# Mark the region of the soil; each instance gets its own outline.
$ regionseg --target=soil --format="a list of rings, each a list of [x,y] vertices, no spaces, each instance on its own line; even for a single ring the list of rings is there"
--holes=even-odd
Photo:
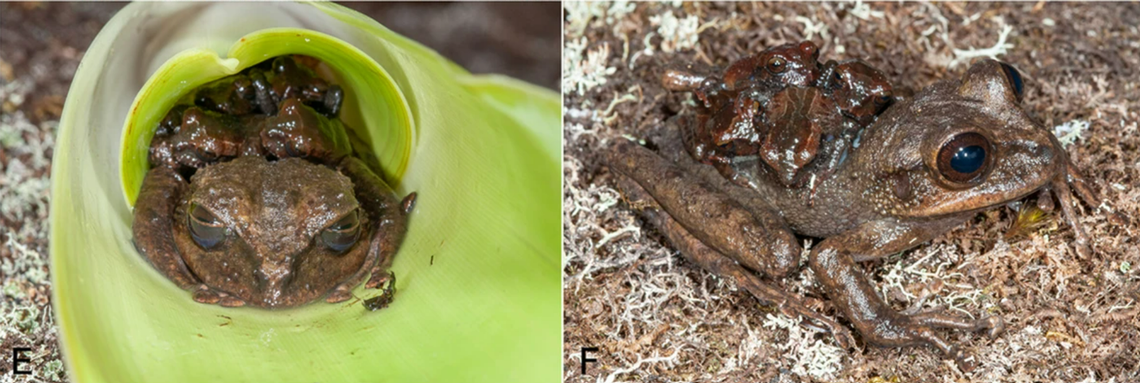
[[[48,241],[49,185],[55,131],[68,89],[83,54],[102,27],[125,3],[0,2],[0,177],[0,310],[0,382],[68,381],[57,346],[58,337],[52,315]],[[555,89],[558,83],[559,9],[558,3],[518,4],[431,3],[427,4],[386,3],[347,3],[349,7],[361,11],[395,31],[427,45],[475,73],[501,73]],[[33,376],[12,375],[11,349],[26,346],[33,350],[20,355],[33,361],[20,364],[20,371],[33,370]]]
[[[1134,79],[1140,73],[1140,4],[1062,4],[1042,3],[917,3],[756,3],[570,4],[564,10],[564,348],[566,381],[857,382],[935,381],[1070,382],[1140,382],[1140,321],[1137,317],[1140,216],[1140,92]],[[666,240],[625,205],[599,153],[616,140],[644,138],[677,113],[691,113],[690,94],[666,92],[659,83],[665,68],[690,63],[718,68],[766,47],[809,39],[821,47],[821,59],[861,59],[883,71],[896,87],[920,89],[941,79],[959,77],[970,64],[970,52],[985,53],[1018,67],[1025,79],[1024,107],[1046,128],[1065,136],[1067,127],[1088,125],[1066,149],[1106,202],[1102,208],[1080,205],[1077,212],[1094,245],[1092,257],[1082,260],[1071,245],[1074,233],[1054,212],[1040,226],[1010,239],[1002,238],[1017,214],[1006,206],[987,211],[961,227],[902,254],[864,265],[865,270],[896,310],[945,310],[960,315],[1000,315],[1008,330],[994,341],[970,332],[940,331],[941,335],[976,356],[978,369],[965,374],[930,347],[837,349],[831,336],[761,305],[745,291],[686,262]],[[834,309],[805,272],[776,283],[801,296],[817,311],[835,317]],[[594,360],[582,374],[582,347],[599,347],[587,356]],[[1107,208],[1126,216],[1122,225],[1106,220]],[[997,44],[1008,26],[1004,47]]]

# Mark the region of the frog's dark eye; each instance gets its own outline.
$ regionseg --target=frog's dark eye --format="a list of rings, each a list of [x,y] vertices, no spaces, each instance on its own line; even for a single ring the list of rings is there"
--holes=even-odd
[[[353,211],[347,215],[323,230],[321,234],[322,241],[332,250],[339,253],[344,251],[352,247],[356,243],[360,229],[358,211]]]
[[[195,203],[190,206],[188,217],[188,224],[190,235],[195,242],[204,249],[208,250],[223,242],[228,233],[227,229],[217,218],[214,214],[207,209]]]
[[[873,101],[877,107],[882,107],[888,105],[892,101],[892,97],[889,93],[875,97]]]
[[[1002,69],[1005,75],[1007,80],[1014,89],[1017,100],[1020,101],[1023,94],[1023,81],[1019,72],[1011,66],[1005,63],[1000,63]]]
[[[767,63],[767,67],[768,71],[774,74],[779,74],[783,72],[787,69],[787,64],[785,59],[779,56],[774,56],[769,59]]]
[[[990,162],[992,147],[989,141],[983,135],[971,132],[957,135],[943,146],[938,153],[937,162],[938,169],[945,178],[955,183],[970,183],[980,180]]]

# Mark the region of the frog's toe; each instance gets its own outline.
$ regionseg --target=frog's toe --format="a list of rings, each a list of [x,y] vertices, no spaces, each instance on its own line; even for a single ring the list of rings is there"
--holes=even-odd
[[[215,291],[209,289],[204,285],[199,287],[199,289],[194,292],[193,296],[193,300],[199,303],[210,304],[217,304],[221,300],[222,296],[221,294]]]
[[[395,276],[389,272],[384,272],[378,268],[374,268],[371,273],[370,279],[366,282],[365,287],[369,289],[373,289],[377,288],[387,282]]]
[[[1003,333],[1005,329],[1004,322],[1001,317],[995,316],[991,316],[980,319],[976,326],[990,339],[995,339]]]
[[[220,306],[227,307],[241,307],[245,305],[245,301],[229,295],[225,295],[221,297],[218,303]]]
[[[352,297],[351,291],[347,286],[341,285],[332,291],[326,298],[326,303],[336,303],[345,301]]]
[[[973,371],[976,367],[973,356],[960,349],[955,347],[948,356],[949,357],[953,358],[962,372],[969,372]]]

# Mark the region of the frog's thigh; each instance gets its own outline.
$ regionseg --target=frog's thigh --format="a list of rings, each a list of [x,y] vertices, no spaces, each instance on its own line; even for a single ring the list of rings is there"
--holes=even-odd
[[[183,289],[191,289],[199,287],[201,283],[187,268],[174,242],[172,228],[176,205],[187,186],[178,174],[169,168],[162,166],[151,169],[146,175],[135,206],[132,230],[136,249],[146,257],[153,266]]]
[[[370,249],[360,270],[334,288],[333,292],[325,299],[329,302],[339,302],[351,297],[350,290],[369,274],[373,274],[366,287],[373,288],[379,285],[386,275],[383,271],[390,263],[392,256],[397,250],[406,230],[406,215],[403,210],[401,202],[395,198],[394,191],[362,162],[355,157],[344,157],[338,169],[352,180],[356,197],[374,228],[369,245]]]
[[[750,292],[761,304],[775,306],[784,314],[792,317],[804,316],[829,329],[839,344],[846,349],[855,343],[849,331],[838,323],[805,307],[796,297],[781,289],[771,286],[739,265],[736,261],[707,246],[692,235],[676,221],[662,211],[660,207],[646,191],[630,178],[617,174],[617,183],[630,205],[639,211],[643,217],[661,232],[685,258],[717,276],[732,278],[736,284]]]
[[[798,266],[800,248],[794,236],[783,225],[774,225],[772,221],[755,215],[739,202],[702,181],[696,176],[662,158],[648,149],[624,140],[618,142],[611,150],[609,164],[615,172],[630,178],[646,191],[665,211],[691,234],[705,244],[739,262],[750,269],[775,277],[787,275]]]

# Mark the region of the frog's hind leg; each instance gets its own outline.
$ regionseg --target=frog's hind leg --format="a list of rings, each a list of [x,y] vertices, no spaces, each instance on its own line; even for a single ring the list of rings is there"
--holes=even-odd
[[[765,282],[732,259],[704,244],[662,210],[659,204],[637,183],[625,176],[617,175],[618,185],[630,205],[640,212],[642,216],[661,232],[681,253],[685,259],[718,276],[731,278],[741,287],[750,292],[761,304],[774,306],[782,313],[791,317],[803,316],[826,328],[835,338],[838,344],[845,349],[855,344],[847,328],[830,319],[811,310],[805,306],[794,296]]]
[[[611,150],[609,164],[613,171],[629,178],[644,189],[667,213],[703,243],[749,268],[771,277],[779,277],[787,275],[799,267],[800,251],[797,239],[780,221],[761,210],[750,210],[741,202],[706,182],[696,175],[668,161],[648,149],[621,139]]]
[[[360,270],[345,281],[335,287],[325,300],[331,303],[340,302],[351,298],[351,289],[371,274],[365,288],[375,288],[385,281],[388,274],[384,271],[389,265],[405,234],[407,213],[404,208],[405,204],[395,196],[395,192],[361,161],[353,157],[345,157],[337,167],[353,181],[356,196],[370,222],[374,225],[368,254]]]

